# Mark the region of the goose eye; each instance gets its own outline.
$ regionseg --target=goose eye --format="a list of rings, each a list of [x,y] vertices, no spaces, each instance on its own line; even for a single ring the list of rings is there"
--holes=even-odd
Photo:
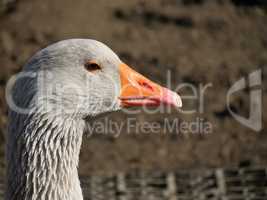
[[[94,72],[102,69],[101,68],[99,65],[98,63],[97,65],[97,63],[93,61],[88,61],[90,62],[85,63],[85,69],[90,72]]]

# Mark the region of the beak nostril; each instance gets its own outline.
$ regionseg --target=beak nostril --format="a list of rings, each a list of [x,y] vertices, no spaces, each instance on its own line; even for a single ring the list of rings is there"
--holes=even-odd
[[[143,81],[139,81],[138,84],[142,87],[147,89],[151,91],[154,91],[153,87],[148,83]]]

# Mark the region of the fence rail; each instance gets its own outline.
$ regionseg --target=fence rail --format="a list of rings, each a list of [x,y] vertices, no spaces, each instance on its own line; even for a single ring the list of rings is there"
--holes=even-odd
[[[267,169],[263,168],[256,168],[252,169],[223,169],[200,171],[179,171],[171,173],[151,172],[135,172],[127,174],[119,174],[112,176],[99,176],[81,177],[81,181],[85,200],[167,200],[267,200]],[[0,199],[3,199],[3,182],[0,180]]]

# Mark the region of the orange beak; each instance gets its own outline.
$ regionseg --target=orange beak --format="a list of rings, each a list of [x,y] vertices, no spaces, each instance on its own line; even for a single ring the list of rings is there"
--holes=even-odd
[[[182,102],[180,97],[177,93],[173,92],[168,89],[163,87],[151,81],[145,77],[135,71],[125,64],[124,63],[120,65],[121,90],[120,99],[123,107],[142,106],[158,106],[162,104],[167,105],[178,107],[182,107]]]

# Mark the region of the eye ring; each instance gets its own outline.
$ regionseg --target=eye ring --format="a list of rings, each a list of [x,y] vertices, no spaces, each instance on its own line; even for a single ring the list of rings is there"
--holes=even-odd
[[[95,72],[102,69],[99,64],[95,61],[89,61],[85,63],[84,66],[87,71],[91,72]]]

